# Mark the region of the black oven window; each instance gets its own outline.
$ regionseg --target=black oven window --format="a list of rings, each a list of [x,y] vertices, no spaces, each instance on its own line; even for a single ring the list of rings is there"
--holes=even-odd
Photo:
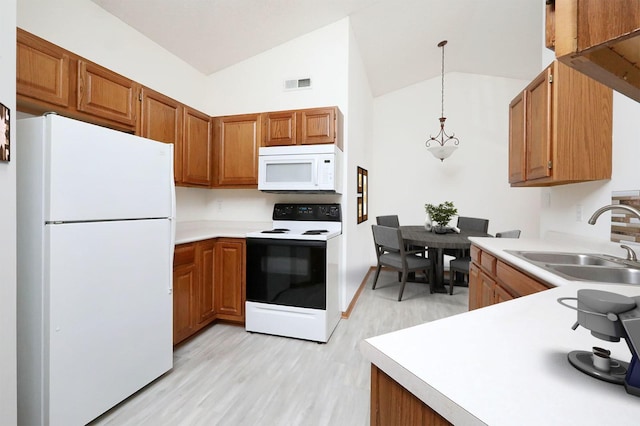
[[[279,240],[258,239],[247,241],[247,300],[257,302],[306,308],[326,309],[326,243],[315,241],[311,242]]]

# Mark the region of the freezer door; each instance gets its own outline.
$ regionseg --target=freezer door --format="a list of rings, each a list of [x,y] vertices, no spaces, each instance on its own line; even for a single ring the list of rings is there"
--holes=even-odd
[[[49,407],[50,425],[85,424],[172,368],[172,273],[169,219],[114,222],[84,223],[47,225],[45,230],[46,258],[44,307],[49,310],[48,323],[43,327],[49,340],[48,354],[45,354],[45,366],[49,371]]]
[[[45,156],[44,173],[45,221],[73,221],[165,217],[172,216],[173,158],[173,146],[90,124],[55,115],[49,115],[42,118],[45,122],[44,131]]]

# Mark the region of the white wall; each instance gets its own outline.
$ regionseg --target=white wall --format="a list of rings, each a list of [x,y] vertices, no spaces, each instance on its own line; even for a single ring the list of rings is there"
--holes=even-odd
[[[345,267],[344,286],[341,298],[344,302],[343,311],[348,306],[369,268],[372,264],[368,256],[362,253],[374,253],[371,238],[371,229],[372,217],[367,221],[357,225],[357,166],[369,170],[372,166],[373,151],[371,144],[373,137],[373,99],[358,46],[352,32],[349,33],[349,119],[345,131],[348,135],[349,144],[345,162],[347,169],[344,177],[347,184],[345,194],[343,198],[343,227],[345,234],[345,252],[343,258]]]
[[[15,34],[16,18],[16,0],[4,0],[2,4],[0,15],[0,70],[0,102],[11,110],[11,133],[10,138],[12,149],[10,162],[0,162],[0,343],[0,403],[0,425],[15,425],[17,421],[16,348],[16,188],[15,151],[16,141],[15,137],[16,69],[16,38]]]
[[[373,163],[370,171],[371,215],[398,214],[402,225],[423,224],[425,215],[424,203],[454,202],[460,215],[489,218],[489,233],[512,229],[522,229],[522,237],[538,237],[540,203],[540,188],[511,188],[508,183],[508,105],[512,98],[526,86],[526,81],[462,73],[447,73],[445,77],[445,129],[450,136],[453,132],[460,141],[459,148],[447,159],[442,162],[432,156],[425,146],[426,139],[439,132],[439,118],[441,114],[441,80],[439,76],[377,98],[374,102]]]

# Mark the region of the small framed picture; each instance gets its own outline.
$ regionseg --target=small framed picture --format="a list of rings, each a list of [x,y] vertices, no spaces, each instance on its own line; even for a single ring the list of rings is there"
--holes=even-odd
[[[0,161],[10,161],[10,110],[4,105],[0,103]]]
[[[365,168],[357,167],[357,223],[359,224],[363,222],[368,220],[368,172]]]

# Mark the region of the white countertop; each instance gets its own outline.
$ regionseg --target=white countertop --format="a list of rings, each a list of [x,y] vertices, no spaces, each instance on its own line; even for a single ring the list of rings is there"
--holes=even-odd
[[[175,244],[180,244],[213,238],[223,237],[234,238],[245,238],[246,234],[250,232],[272,228],[272,222],[255,222],[233,221],[192,221],[188,222],[177,222],[176,227],[176,240]]]
[[[631,425],[640,422],[640,398],[627,394],[623,386],[611,384],[591,377],[575,369],[566,359],[571,350],[591,350],[592,345],[610,349],[614,358],[629,362],[630,353],[624,341],[616,343],[606,342],[590,335],[589,331],[581,327],[574,331],[570,328],[576,320],[576,312],[557,303],[557,297],[575,297],[578,288],[594,288],[634,296],[640,295],[640,288],[634,286],[574,283],[506,302],[365,340],[359,345],[366,358],[455,425],[549,425],[556,424]]]

